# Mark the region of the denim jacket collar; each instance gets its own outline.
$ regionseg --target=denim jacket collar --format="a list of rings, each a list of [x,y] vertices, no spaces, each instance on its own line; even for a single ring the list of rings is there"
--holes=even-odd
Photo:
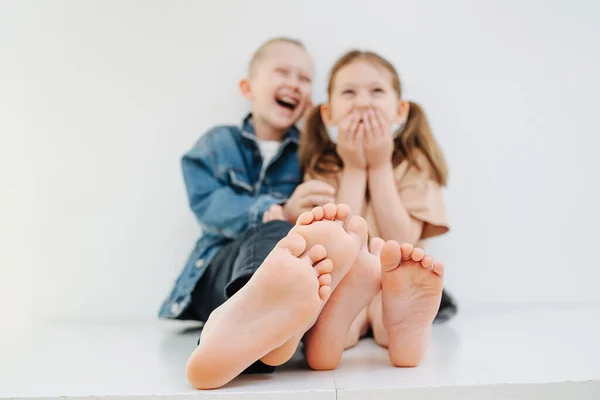
[[[240,131],[243,137],[250,140],[255,143],[257,139],[256,134],[254,128],[252,124],[252,113],[249,113],[243,120],[240,127]],[[299,145],[300,141],[300,132],[298,128],[294,125],[285,133],[282,139],[282,147],[287,145],[289,143],[294,143]]]

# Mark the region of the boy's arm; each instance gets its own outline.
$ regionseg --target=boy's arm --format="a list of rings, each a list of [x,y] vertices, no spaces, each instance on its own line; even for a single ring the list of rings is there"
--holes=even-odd
[[[188,196],[189,203],[192,210],[205,231],[217,232],[229,238],[234,238],[248,229],[262,222],[263,213],[274,204],[279,204],[285,201],[266,194],[257,196],[253,196],[244,191],[236,191],[226,182],[218,178],[216,172],[206,158],[193,153],[183,157],[182,162],[183,174]]]

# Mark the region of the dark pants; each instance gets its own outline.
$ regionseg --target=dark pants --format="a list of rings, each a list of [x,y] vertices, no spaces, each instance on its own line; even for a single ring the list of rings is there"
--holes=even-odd
[[[202,277],[198,282],[192,294],[191,308],[188,312],[198,320],[206,322],[212,312],[244,286],[274,248],[276,244],[288,234],[293,225],[285,221],[272,221],[250,229],[239,238],[230,242],[219,251],[208,266]],[[244,373],[266,373],[273,372],[275,368],[258,361],[248,368]]]

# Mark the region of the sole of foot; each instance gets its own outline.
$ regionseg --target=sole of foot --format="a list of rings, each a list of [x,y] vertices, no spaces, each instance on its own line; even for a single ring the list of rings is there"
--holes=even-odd
[[[309,246],[300,234],[291,233],[278,243],[245,286],[212,313],[205,325],[198,345],[188,361],[186,370],[189,383],[197,389],[215,389],[223,386],[232,380],[255,362],[283,345],[307,327],[316,317],[331,294],[331,273],[333,265],[327,258],[326,249],[321,245]]]
[[[384,246],[380,254],[382,291],[382,320],[388,335],[388,349],[391,361],[395,366],[404,367],[414,367],[420,363],[426,350],[433,321],[439,308],[443,286],[444,265],[439,262],[435,262],[433,257],[425,254],[423,250],[406,243],[401,246],[396,241],[388,241]]]

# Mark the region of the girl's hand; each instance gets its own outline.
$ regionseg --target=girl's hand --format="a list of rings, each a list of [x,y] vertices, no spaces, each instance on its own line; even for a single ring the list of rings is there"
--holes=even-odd
[[[337,144],[337,152],[344,164],[344,168],[351,168],[365,170],[367,166],[366,156],[364,150],[365,126],[364,122],[359,124],[360,118],[360,114],[356,111],[354,111],[341,120],[339,126],[339,132]]]
[[[265,223],[276,220],[286,221],[288,219],[286,219],[283,207],[277,204],[271,206],[269,210],[265,211],[263,215],[263,223]]]
[[[363,119],[365,122],[365,146],[364,144],[367,165],[370,170],[376,169],[381,166],[391,162],[394,149],[394,141],[391,132],[391,126],[382,115],[381,111],[372,108],[364,113]]]

